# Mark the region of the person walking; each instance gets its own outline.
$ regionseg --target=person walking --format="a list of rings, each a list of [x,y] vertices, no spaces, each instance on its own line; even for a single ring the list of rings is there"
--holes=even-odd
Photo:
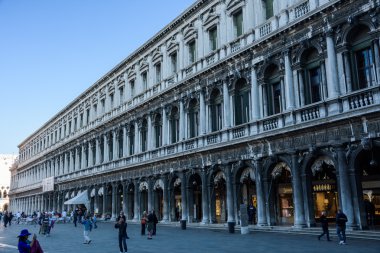
[[[147,215],[145,210],[142,215],[141,222],[141,235],[145,235],[146,226],[147,220]]]
[[[147,218],[147,224],[148,238],[146,239],[154,239],[152,238],[154,223],[154,219],[153,212],[151,211],[149,211],[149,214]]]
[[[318,236],[318,240],[320,240],[322,236],[326,234],[327,240],[327,241],[331,241],[329,235],[328,224],[328,220],[326,214],[326,212],[324,211],[321,213],[320,220],[322,227],[323,233]]]
[[[78,210],[77,209],[73,211],[73,222],[75,227],[77,227],[78,215]]]
[[[4,213],[3,221],[4,223],[4,227],[7,227],[8,219],[8,214],[6,210]]]
[[[84,242],[82,243],[86,244],[90,244],[91,240],[89,236],[89,234],[92,229],[92,225],[90,220],[88,216],[85,216],[82,222],[81,222],[83,225],[84,231],[83,235],[84,233]]]
[[[339,244],[341,245],[346,244],[346,233],[345,235],[346,227],[346,222],[348,221],[347,217],[343,212],[341,209],[339,209],[336,216],[337,234],[339,238]]]
[[[158,222],[158,219],[156,215],[154,210],[152,212],[154,221],[153,219],[153,230],[152,235],[156,235],[156,226]]]
[[[119,235],[118,237],[119,241],[119,245],[120,253],[126,253],[127,251],[127,245],[126,241],[127,237],[127,225],[124,219],[123,218],[119,218],[118,222],[115,224],[115,228],[119,229]]]

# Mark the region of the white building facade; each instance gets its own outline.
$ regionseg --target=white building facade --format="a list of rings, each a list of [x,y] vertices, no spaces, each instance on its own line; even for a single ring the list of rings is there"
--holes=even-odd
[[[17,166],[14,164],[17,163],[17,157],[16,155],[8,154],[0,154],[0,171],[1,175],[0,180],[0,212],[2,212],[8,210],[9,204],[9,196],[11,178],[11,174],[10,170],[13,166]]]
[[[348,215],[348,227],[362,229],[369,226],[364,202],[368,200],[376,207],[376,215],[380,215],[380,107],[379,0],[199,0],[123,61],[116,66],[19,145],[19,166],[12,170],[11,197],[11,211],[22,210],[30,213],[35,210],[53,210],[60,211],[74,207],[63,205],[64,201],[86,190],[91,203],[89,211],[114,217],[123,209],[128,219],[138,220],[144,210],[156,210],[161,221],[171,221],[238,224],[240,204],[254,204],[258,213],[255,220],[258,226],[287,225],[298,227],[313,227],[321,211],[326,210],[331,219],[340,208]],[[42,187],[47,182],[52,182],[54,187]]]

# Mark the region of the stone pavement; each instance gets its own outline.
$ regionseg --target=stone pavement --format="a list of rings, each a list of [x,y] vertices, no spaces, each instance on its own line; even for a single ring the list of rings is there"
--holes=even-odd
[[[128,224],[128,234],[131,239],[127,240],[128,248],[128,252],[142,253],[147,252],[200,253],[245,253],[274,252],[278,253],[319,252],[326,252],[333,253],[337,252],[380,253],[380,241],[348,238],[348,245],[338,245],[337,238],[333,229],[330,230],[333,241],[329,242],[324,240],[318,241],[315,235],[292,234],[258,231],[251,232],[250,234],[242,235],[238,232],[231,234],[226,230],[189,227],[185,230],[181,230],[179,226],[165,226],[158,224],[157,235],[153,240],[147,240],[146,236],[140,236],[140,226],[136,224]],[[18,239],[17,235],[23,228],[27,228],[32,233],[36,233],[45,253],[69,253],[73,252],[88,253],[115,253],[119,252],[117,238],[118,234],[118,230],[114,229],[114,223],[110,222],[98,223],[98,228],[93,230],[90,235],[92,242],[88,245],[83,243],[83,229],[81,225],[75,228],[72,224],[56,224],[49,238],[38,234],[38,226],[30,225],[18,225],[14,224],[10,227],[5,228],[0,224],[0,253],[14,253],[18,252],[16,247]]]

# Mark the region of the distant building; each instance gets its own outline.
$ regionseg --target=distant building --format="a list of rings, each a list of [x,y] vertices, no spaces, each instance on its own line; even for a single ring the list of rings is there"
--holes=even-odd
[[[9,203],[9,198],[8,194],[10,190],[11,173],[10,170],[16,160],[17,155],[14,155],[0,154],[0,206],[0,212],[1,212],[8,209]]]
[[[252,203],[256,208],[255,222],[260,226],[278,225],[300,227],[314,227],[321,211],[327,211],[329,218],[333,218],[340,207],[348,216],[347,227],[362,229],[369,227],[365,202],[374,206],[375,222],[380,223],[380,25],[380,0],[199,0],[96,82],[19,145],[20,165],[12,171],[11,204],[12,210],[58,210],[74,208],[63,203],[76,196],[89,199],[87,206],[91,211],[113,218],[123,209],[128,219],[138,220],[143,211],[155,209],[160,220],[211,223],[228,223],[229,228],[238,222],[241,204]]]

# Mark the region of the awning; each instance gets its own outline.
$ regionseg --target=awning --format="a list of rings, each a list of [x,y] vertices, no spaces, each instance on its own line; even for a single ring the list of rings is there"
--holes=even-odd
[[[94,197],[95,195],[95,188],[93,188],[90,194],[90,197]]]
[[[80,193],[76,196],[75,197],[68,200],[63,203],[67,205],[78,204],[84,204],[88,209],[90,203],[88,199],[88,193],[86,189],[85,191],[84,191]]]
[[[103,196],[103,193],[104,191],[102,186],[98,191],[98,195],[101,196]]]

